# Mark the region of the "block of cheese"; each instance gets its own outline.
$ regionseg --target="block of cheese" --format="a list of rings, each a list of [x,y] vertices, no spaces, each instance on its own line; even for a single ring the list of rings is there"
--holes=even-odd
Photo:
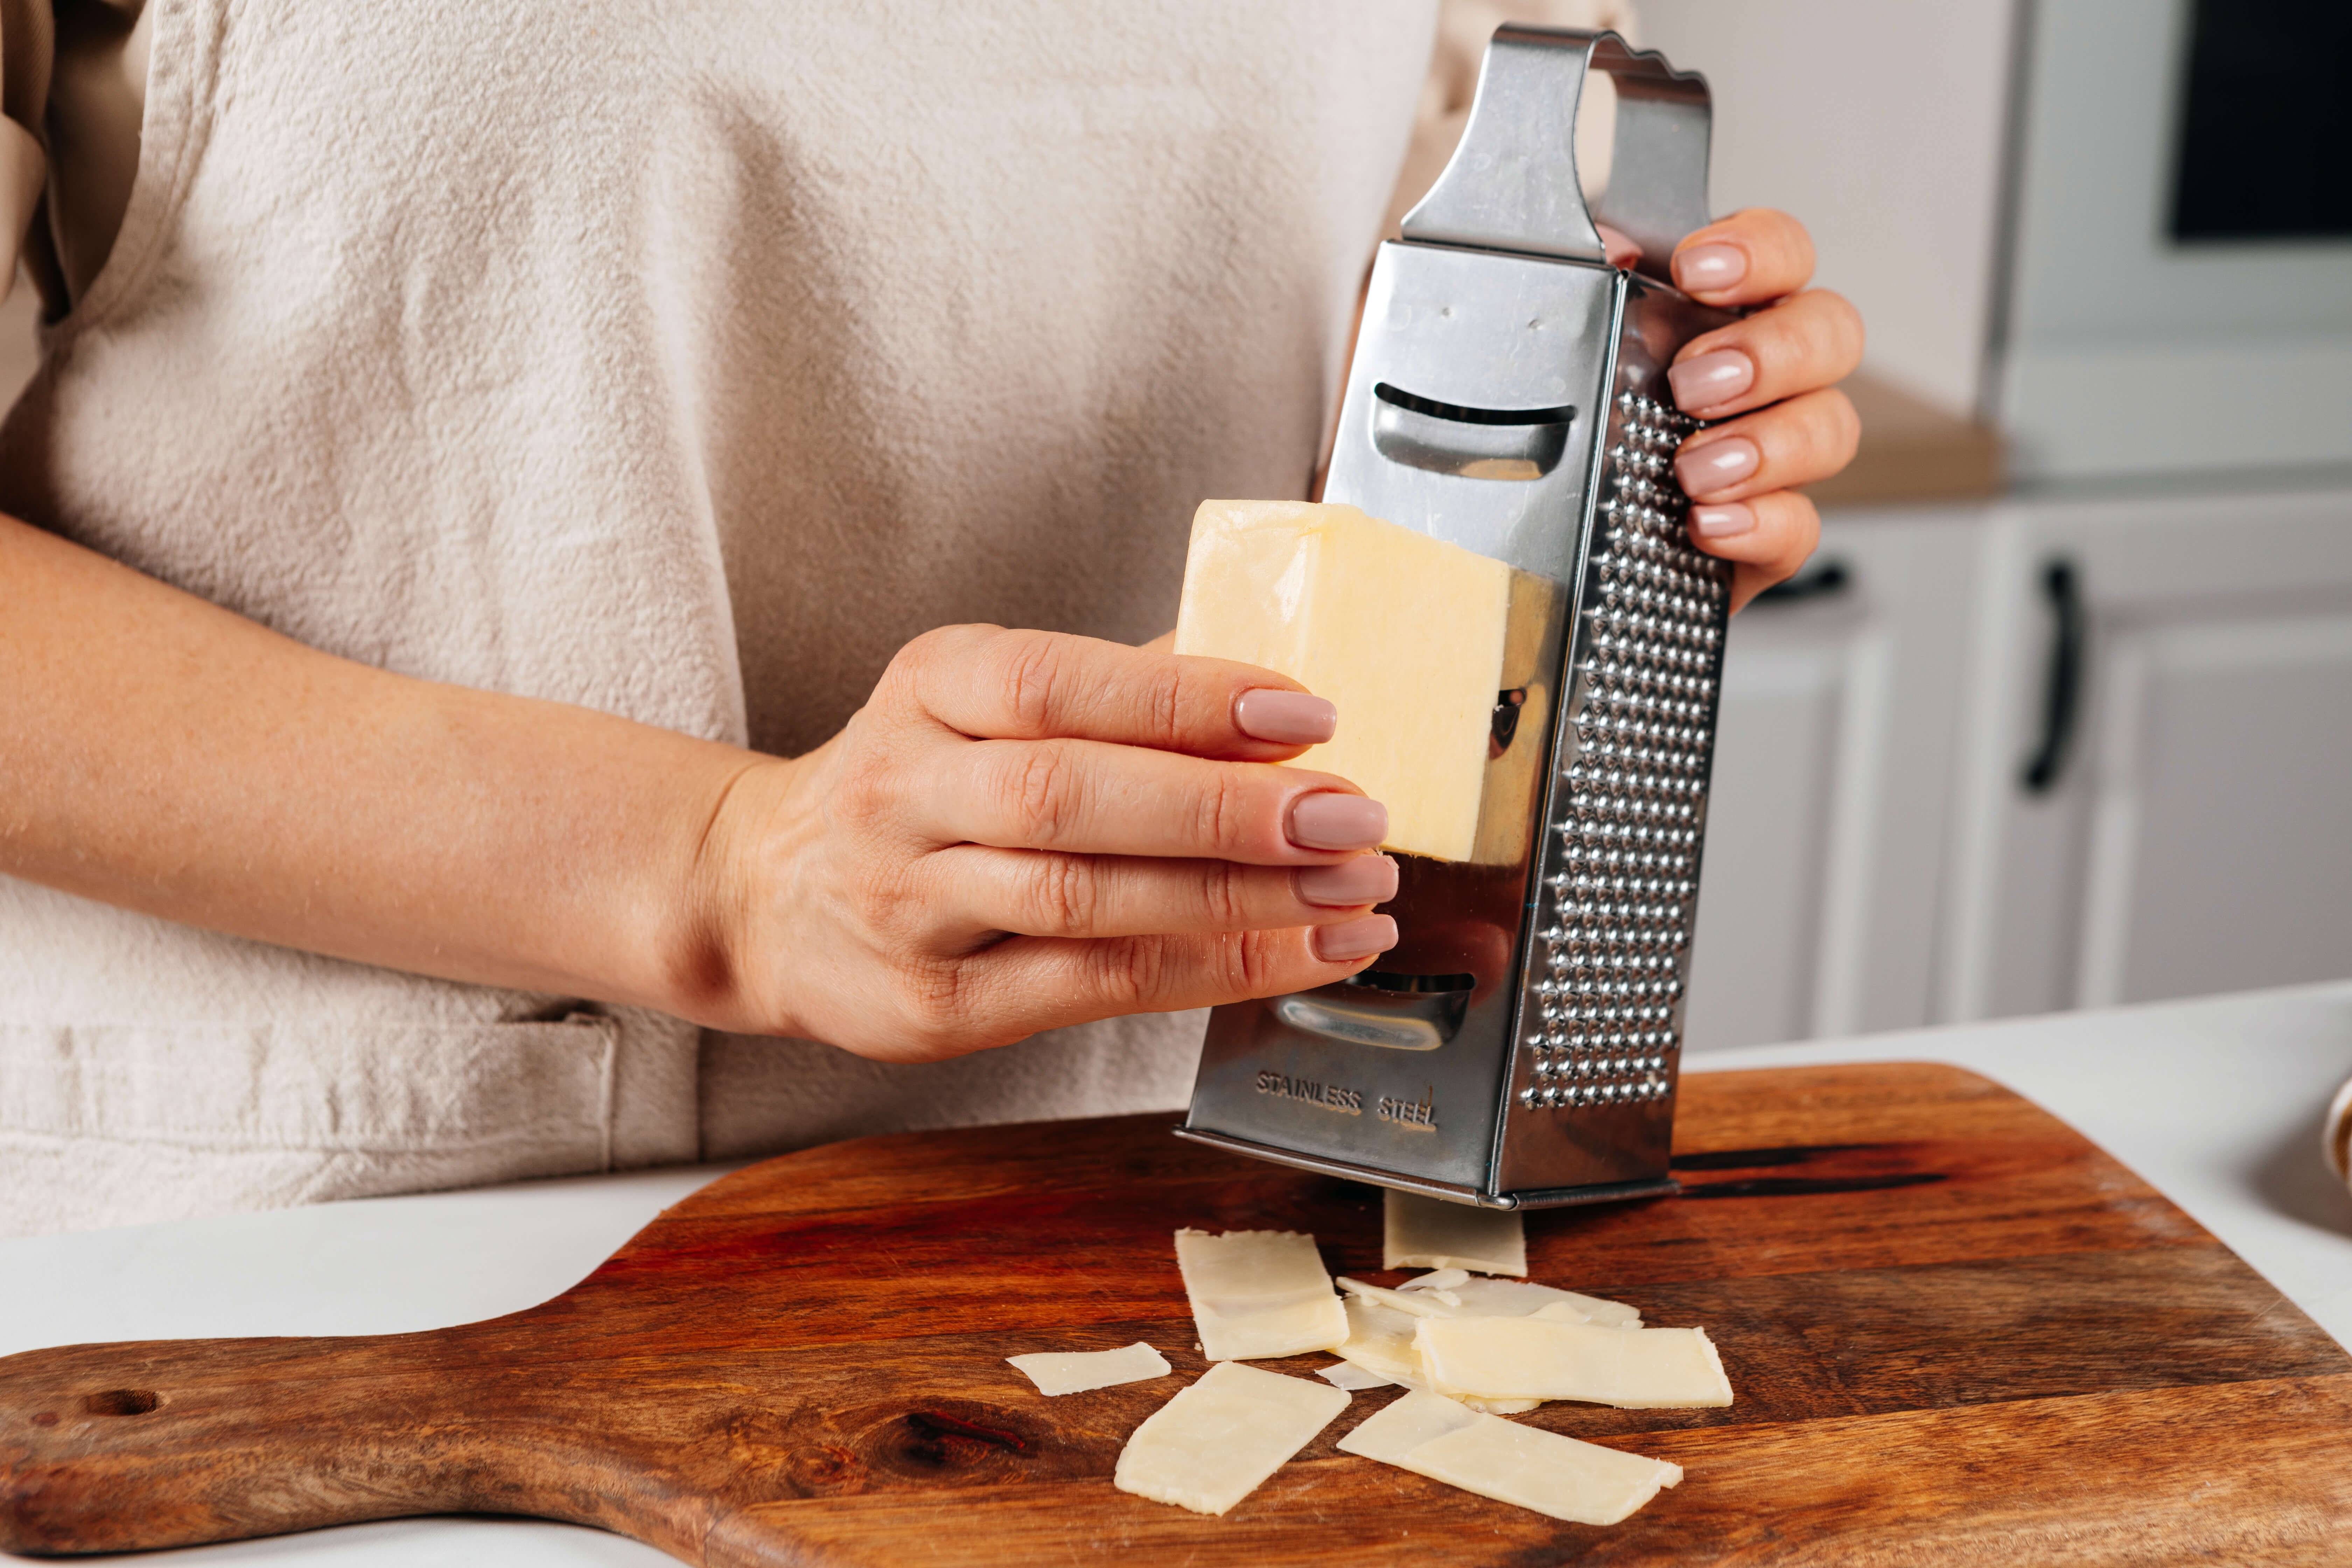
[[[1448,1485],[1568,1521],[1596,1525],[1619,1523],[1683,1478],[1681,1468],[1474,1412],[1453,1401],[1424,1393],[1409,1393],[1356,1426],[1338,1442],[1339,1449],[1402,1468]]]
[[[1516,865],[1530,849],[1537,813],[1537,794],[1544,783],[1559,645],[1550,637],[1560,597],[1557,584],[1546,577],[1514,570],[1497,705],[1507,703],[1517,711],[1494,727],[1500,748],[1490,747],[1475,862],[1488,865]]]
[[[1390,1188],[1384,1194],[1384,1268],[1457,1268],[1488,1274],[1524,1276],[1527,1272],[1523,1215],[1516,1210],[1486,1209],[1416,1195]]]
[[[1215,1516],[1225,1513],[1307,1444],[1349,1404],[1349,1394],[1335,1386],[1225,1362],[1214,1365],[1136,1427],[1115,1463],[1114,1482],[1118,1489],[1150,1500]]]
[[[1414,1341],[1423,1381],[1435,1392],[1495,1399],[1570,1399],[1628,1408],[1682,1408],[1731,1405],[1734,1397],[1718,1354],[1702,1328],[1612,1328],[1535,1317],[1423,1317],[1417,1320]]]
[[[1216,1235],[1185,1228],[1175,1233],[1177,1257],[1205,1357],[1212,1361],[1258,1359],[1334,1349],[1349,1336],[1347,1318],[1310,1234],[1254,1230]]]
[[[1413,1280],[1395,1291],[1342,1276],[1336,1283],[1347,1294],[1413,1317],[1535,1317],[1621,1328],[1640,1328],[1639,1310],[1625,1304],[1519,1280],[1467,1279],[1444,1289],[1413,1289]]]
[[[1337,504],[1208,500],[1197,510],[1192,530],[1173,651],[1255,664],[1289,677],[1338,706],[1339,726],[1333,741],[1307,749],[1292,765],[1344,776],[1390,810],[1387,848],[1454,861],[1473,859],[1510,611],[1512,569],[1499,562]]]
[[[1124,1348],[1095,1352],[1036,1352],[1005,1358],[1030,1378],[1041,1394],[1056,1396],[1169,1375],[1173,1368],[1155,1348],[1142,1342]]]

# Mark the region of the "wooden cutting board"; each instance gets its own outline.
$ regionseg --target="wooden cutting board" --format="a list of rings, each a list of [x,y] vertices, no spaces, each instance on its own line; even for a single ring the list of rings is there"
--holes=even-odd
[[[1522,1420],[1682,1464],[1686,1481],[1617,1528],[1569,1526],[1336,1451],[1333,1441],[1395,1393],[1371,1390],[1231,1515],[1211,1520],[1117,1492],[1108,1479],[1126,1434],[1202,1368],[1170,1243],[1176,1226],[1309,1228],[1334,1270],[1382,1279],[1378,1193],[1177,1142],[1166,1115],[872,1138],[776,1159],[719,1180],[665,1214],[583,1283],[539,1308],[475,1325],[402,1336],[67,1346],[0,1360],[0,1543],[23,1552],[164,1547],[412,1513],[487,1511],[570,1520],[630,1534],[696,1564],[1007,1563],[1099,1557],[1186,1563],[2320,1562],[2352,1546],[2352,1358],[2210,1236],[2068,1127],[1988,1080],[1943,1066],[1886,1065],[1700,1075],[1683,1080],[1675,1198],[1528,1216],[1531,1277],[1634,1302],[1652,1324],[1707,1326],[1738,1392],[1729,1410],[1629,1412],[1554,1404]],[[1168,1353],[1175,1377],[1045,1399],[1002,1358],[1031,1350],[1114,1347],[1141,1339]],[[1258,1363],[1303,1375],[1329,1357]]]

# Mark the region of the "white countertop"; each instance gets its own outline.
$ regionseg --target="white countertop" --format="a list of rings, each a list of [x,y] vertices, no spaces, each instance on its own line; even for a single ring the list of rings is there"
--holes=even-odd
[[[2352,1346],[2352,1195],[2321,1164],[2319,1128],[2329,1096],[2352,1072],[2352,982],[2324,986],[1825,1042],[1742,1048],[1694,1057],[1691,1070],[1873,1060],[1933,1060],[1966,1067],[2002,1081],[2080,1129],[2221,1238],[2338,1340]],[[66,1342],[160,1338],[378,1333],[453,1325],[531,1306],[573,1284],[663,1208],[711,1179],[721,1167],[702,1167],[398,1198],[0,1242],[0,1354]],[[659,1564],[672,1560],[648,1547],[583,1528],[512,1520],[424,1519],[142,1556],[142,1563],[318,1568],[397,1564]]]

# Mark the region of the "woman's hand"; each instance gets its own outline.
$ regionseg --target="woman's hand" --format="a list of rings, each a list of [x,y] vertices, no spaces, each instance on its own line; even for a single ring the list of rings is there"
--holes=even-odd
[[[1264,669],[1043,633],[953,626],[908,644],[841,736],[789,763],[572,706],[418,680],[320,652],[50,534],[0,516],[0,871],[193,925],[454,980],[658,1008],[732,1030],[800,1034],[902,1061],[958,1055],[1082,1019],[1244,999],[1338,981],[1393,943],[1394,862],[1368,851],[1386,832],[1386,811],[1341,779],[1274,763],[1331,734],[1333,706]]]
[[[1819,517],[1811,502],[1793,489],[1838,473],[1854,454],[1860,426],[1851,404],[1836,385],[1861,359],[1864,330],[1855,309],[1834,292],[1803,289],[1814,268],[1813,247],[1802,226],[1784,213],[1749,208],[1698,230],[1680,242],[1671,261],[1675,279],[1685,294],[1718,307],[1762,306],[1733,325],[1699,336],[1683,348],[1668,374],[1675,400],[1685,413],[1711,423],[1685,441],[1675,463],[1677,479],[1691,499],[1690,532],[1699,548],[1735,563],[1733,608],[1796,572],[1818,542]]]
[[[1328,984],[1355,972],[1397,940],[1394,921],[1370,910],[1396,891],[1395,862],[1370,853],[1386,830],[1386,810],[1335,776],[1274,765],[1332,733],[1332,705],[1265,669],[1062,635],[966,625],[932,632],[905,647],[843,733],[806,758],[751,765],[719,808],[698,871],[708,936],[683,1012],[723,1028],[814,1037],[880,1059],[945,1058],[1108,1015],[1194,1007]]]

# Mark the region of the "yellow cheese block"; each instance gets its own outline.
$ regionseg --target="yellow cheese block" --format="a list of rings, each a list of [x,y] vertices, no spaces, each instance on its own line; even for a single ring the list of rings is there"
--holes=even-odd
[[[1517,710],[1508,747],[1496,756],[1490,747],[1475,862],[1486,865],[1515,865],[1529,851],[1538,795],[1542,784],[1553,694],[1543,659],[1556,611],[1558,586],[1549,579],[1513,569],[1504,665],[1497,695]]]
[[[1502,687],[1514,573],[1504,563],[1372,517],[1347,505],[1210,500],[1195,514],[1174,651],[1246,662],[1282,673],[1338,705],[1339,724],[1333,741],[1305,752],[1292,765],[1341,775],[1386,805],[1391,820],[1385,848],[1459,862],[1475,858],[1495,705]]]

